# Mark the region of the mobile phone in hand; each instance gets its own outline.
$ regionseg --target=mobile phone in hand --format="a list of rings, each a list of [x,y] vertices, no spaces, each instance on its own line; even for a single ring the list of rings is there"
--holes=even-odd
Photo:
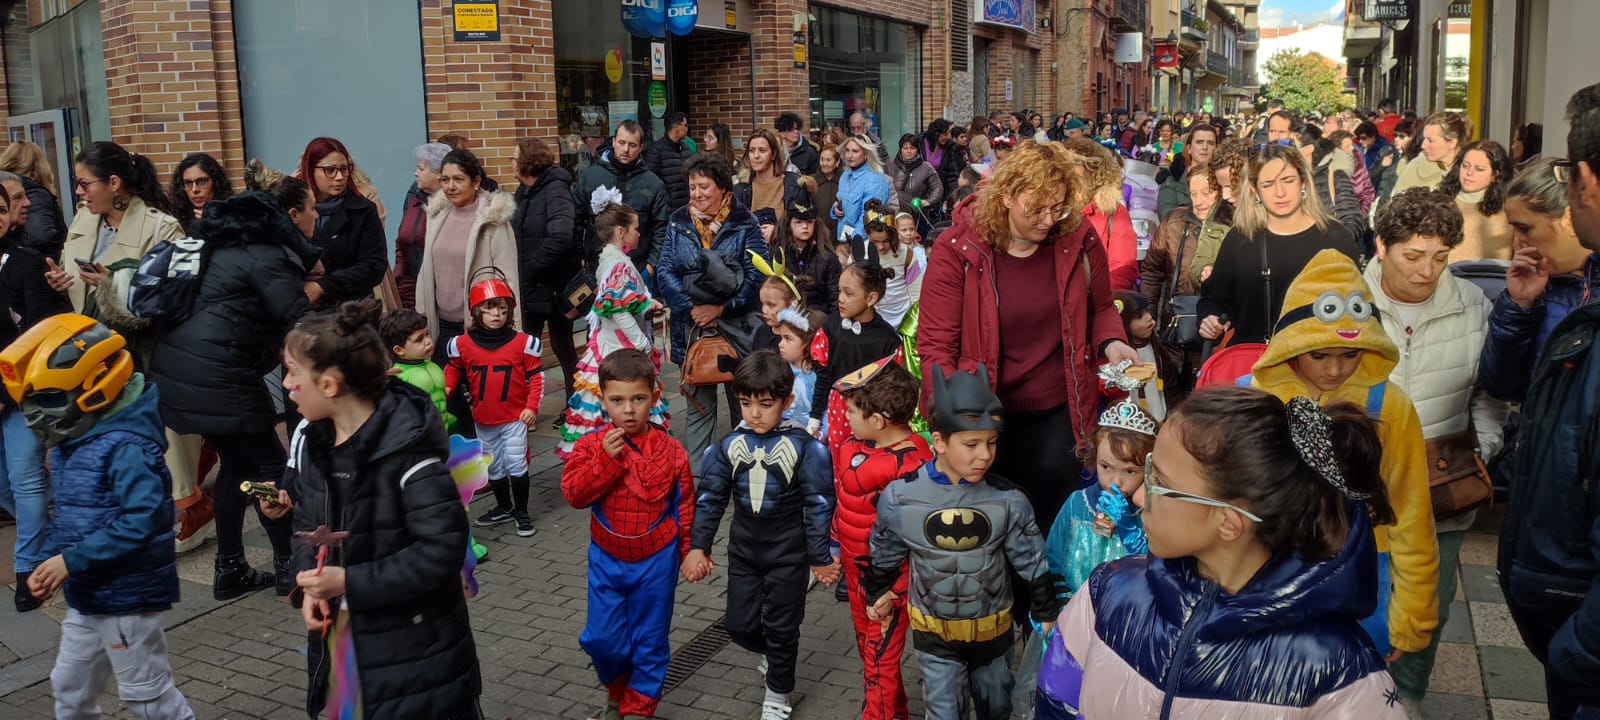
[[[82,270],[88,272],[99,272],[96,264],[86,259],[80,258],[75,258],[74,261],[77,266]]]

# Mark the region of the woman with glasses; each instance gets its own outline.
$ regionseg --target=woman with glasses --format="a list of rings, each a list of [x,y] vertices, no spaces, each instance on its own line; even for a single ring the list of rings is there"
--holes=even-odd
[[[170,201],[178,219],[186,232],[195,219],[199,218],[205,205],[210,202],[229,199],[233,193],[231,185],[223,168],[213,157],[204,153],[194,153],[185,157],[174,171],[169,192]]]
[[[1017,483],[1029,498],[1040,527],[1050,527],[1068,495],[1077,488],[1082,468],[1078,449],[1086,450],[1097,426],[1099,398],[1097,367],[1103,362],[1137,361],[1137,352],[1127,344],[1121,319],[1114,304],[1106,249],[1080,209],[1090,203],[1093,190],[1075,171],[1077,160],[1062,143],[1023,143],[995,172],[983,191],[957,204],[952,227],[939,235],[923,280],[916,345],[924,367],[972,368],[981,363],[988,367],[1004,408],[1006,431],[999,440],[993,470]],[[923,399],[931,398],[931,375],[926,375]]]
[[[1600,286],[1600,263],[1580,242],[1572,224],[1562,158],[1545,158],[1535,162],[1507,186],[1504,211],[1514,233],[1513,243],[1515,250],[1506,279],[1506,289],[1494,300],[1488,339],[1484,346],[1480,374],[1481,386],[1494,397],[1511,402],[1523,401],[1540,351],[1555,327],[1574,310],[1592,300],[1594,287]]]
[[[1264,343],[1280,310],[1289,284],[1313,256],[1323,249],[1336,249],[1354,260],[1362,254],[1354,237],[1328,214],[1313,187],[1307,160],[1297,148],[1269,143],[1249,153],[1240,182],[1241,192],[1233,226],[1220,245],[1211,275],[1202,287],[1198,306],[1203,338],[1216,341],[1231,327],[1235,343]]]
[[[1040,671],[1037,718],[1057,720],[1071,707],[1087,717],[1230,717],[1234,718],[1341,717],[1401,720],[1407,717],[1385,663],[1359,626],[1376,596],[1373,523],[1391,522],[1394,516],[1379,474],[1383,446],[1370,419],[1358,408],[1343,403],[1324,410],[1302,397],[1287,404],[1265,393],[1243,388],[1212,388],[1191,397],[1163,425],[1145,465],[1143,519],[1150,553],[1101,566],[1061,613]],[[1252,672],[1227,672],[1215,659],[1228,658],[1226,667],[1250,667]]]
[[[342,302],[369,296],[382,280],[388,267],[387,243],[378,206],[365,197],[357,186],[355,163],[343,143],[334,138],[318,137],[308,144],[301,158],[297,175],[306,181],[313,191],[319,217],[314,242],[324,249],[323,262],[326,274],[306,287],[312,303],[316,307],[335,307]]]

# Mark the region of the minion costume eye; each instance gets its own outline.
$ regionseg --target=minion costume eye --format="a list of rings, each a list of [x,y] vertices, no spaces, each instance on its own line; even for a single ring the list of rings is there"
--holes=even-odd
[[[1324,323],[1332,323],[1340,319],[1347,312],[1347,303],[1345,298],[1334,292],[1330,291],[1322,294],[1312,305],[1312,311],[1315,318]]]
[[[1350,294],[1346,299],[1346,310],[1349,317],[1357,322],[1365,322],[1373,316],[1373,306],[1361,292],[1357,291]]]

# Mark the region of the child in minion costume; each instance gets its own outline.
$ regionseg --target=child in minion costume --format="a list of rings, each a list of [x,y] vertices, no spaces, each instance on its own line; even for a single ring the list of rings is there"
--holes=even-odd
[[[1379,592],[1377,612],[1363,624],[1382,654],[1394,660],[1401,654],[1425,650],[1438,623],[1437,604],[1438,549],[1431,504],[1427,460],[1420,421],[1410,398],[1387,380],[1400,355],[1382,327],[1370,291],[1354,261],[1336,250],[1325,250],[1317,254],[1290,285],[1266,350],[1241,383],[1266,391],[1285,401],[1304,395],[1324,406],[1341,402],[1363,407],[1375,422],[1383,449],[1381,472],[1396,517],[1394,523],[1374,525],[1379,556]]]

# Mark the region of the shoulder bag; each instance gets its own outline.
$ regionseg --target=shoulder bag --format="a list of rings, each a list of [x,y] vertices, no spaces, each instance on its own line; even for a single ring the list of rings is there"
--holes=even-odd
[[[1186,227],[1181,235],[1168,284],[1162,293],[1163,301],[1156,306],[1165,309],[1166,323],[1161,332],[1161,340],[1165,345],[1187,351],[1199,351],[1204,341],[1199,335],[1198,295],[1177,295],[1177,286],[1182,270],[1182,258],[1185,244],[1192,228]]]
[[[1493,487],[1489,474],[1477,449],[1476,431],[1470,426],[1465,430],[1424,441],[1429,463],[1429,481],[1431,500],[1435,519],[1445,519],[1461,515],[1485,504],[1492,504]]]

